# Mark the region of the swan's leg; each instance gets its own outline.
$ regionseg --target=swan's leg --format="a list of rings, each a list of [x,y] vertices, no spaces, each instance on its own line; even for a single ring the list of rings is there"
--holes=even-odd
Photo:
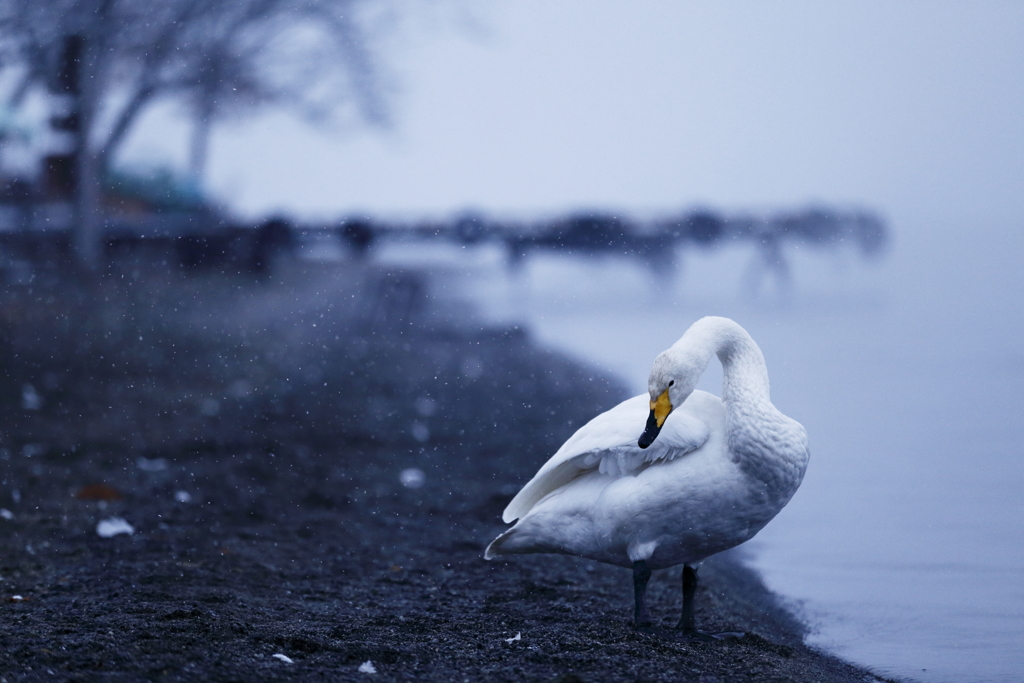
[[[633,575],[635,606],[634,615],[634,623],[636,627],[648,626],[652,623],[649,617],[645,602],[646,587],[652,573],[645,560],[640,560],[633,563]]]
[[[694,603],[698,580],[697,570],[689,565],[684,565],[682,572],[682,583],[683,603],[682,614],[677,628],[682,631],[682,636],[685,640],[695,642],[706,642],[720,640],[742,638],[745,634],[741,632],[730,632],[713,634],[699,631],[696,627]]]
[[[682,589],[683,599],[682,614],[677,628],[688,634],[697,633],[695,622],[694,600],[698,582],[697,570],[688,564],[684,564],[682,572]]]

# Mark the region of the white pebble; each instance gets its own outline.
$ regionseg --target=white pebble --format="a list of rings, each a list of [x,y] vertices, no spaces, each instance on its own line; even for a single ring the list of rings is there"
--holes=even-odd
[[[285,655],[280,653],[276,653],[271,656],[285,663],[291,664],[295,662],[289,657]]]
[[[378,673],[372,661],[368,660],[361,664],[358,670],[360,672],[368,674],[373,674]]]
[[[133,526],[124,519],[119,517],[111,517],[98,523],[96,529],[98,535],[104,538],[109,538],[119,534],[133,534],[135,530]]]
[[[168,467],[168,461],[164,458],[159,458],[151,459],[139,456],[136,462],[139,469],[148,472],[158,472],[166,470]]]
[[[521,640],[521,632],[517,632],[516,636],[509,638],[505,639],[505,642],[509,644],[516,642]]]
[[[5,508],[0,508],[0,517],[6,520],[10,520],[14,519],[14,514],[9,510]]]
[[[402,485],[408,488],[419,488],[423,486],[425,482],[425,474],[420,468],[408,468],[401,471],[399,478]]]
[[[22,392],[22,407],[27,410],[39,410],[43,405],[43,400],[36,390],[33,385],[27,383],[23,385]]]

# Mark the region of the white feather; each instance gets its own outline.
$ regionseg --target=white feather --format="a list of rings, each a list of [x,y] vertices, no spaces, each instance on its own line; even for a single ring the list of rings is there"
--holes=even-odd
[[[686,410],[674,411],[667,419],[657,441],[649,449],[641,450],[637,445],[637,439],[646,422],[649,410],[647,395],[641,395],[627,400],[593,419],[577,431],[555,454],[509,504],[503,514],[503,520],[508,523],[526,514],[534,505],[548,494],[586,472],[596,470],[614,477],[635,474],[642,464],[662,460],[668,461],[692,451],[702,445],[708,438],[709,428],[704,422]]]

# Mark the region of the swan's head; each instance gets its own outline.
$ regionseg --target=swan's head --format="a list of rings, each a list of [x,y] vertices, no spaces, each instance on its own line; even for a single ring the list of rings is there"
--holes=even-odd
[[[646,448],[654,442],[670,413],[685,401],[693,391],[704,369],[690,359],[683,357],[669,349],[658,356],[653,364],[649,378],[650,412],[645,429],[638,441],[639,448]]]

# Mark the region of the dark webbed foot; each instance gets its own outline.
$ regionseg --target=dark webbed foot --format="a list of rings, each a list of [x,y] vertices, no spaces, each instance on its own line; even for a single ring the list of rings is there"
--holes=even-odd
[[[743,632],[728,632],[712,633],[695,630],[691,631],[684,631],[677,631],[679,638],[682,642],[718,642],[728,640],[738,640],[744,638],[746,634]]]
[[[681,643],[717,643],[742,639],[747,634],[740,632],[711,633],[699,631],[685,632],[675,628],[664,628],[648,624],[643,626],[637,626],[636,630],[640,632],[663,640]]]

